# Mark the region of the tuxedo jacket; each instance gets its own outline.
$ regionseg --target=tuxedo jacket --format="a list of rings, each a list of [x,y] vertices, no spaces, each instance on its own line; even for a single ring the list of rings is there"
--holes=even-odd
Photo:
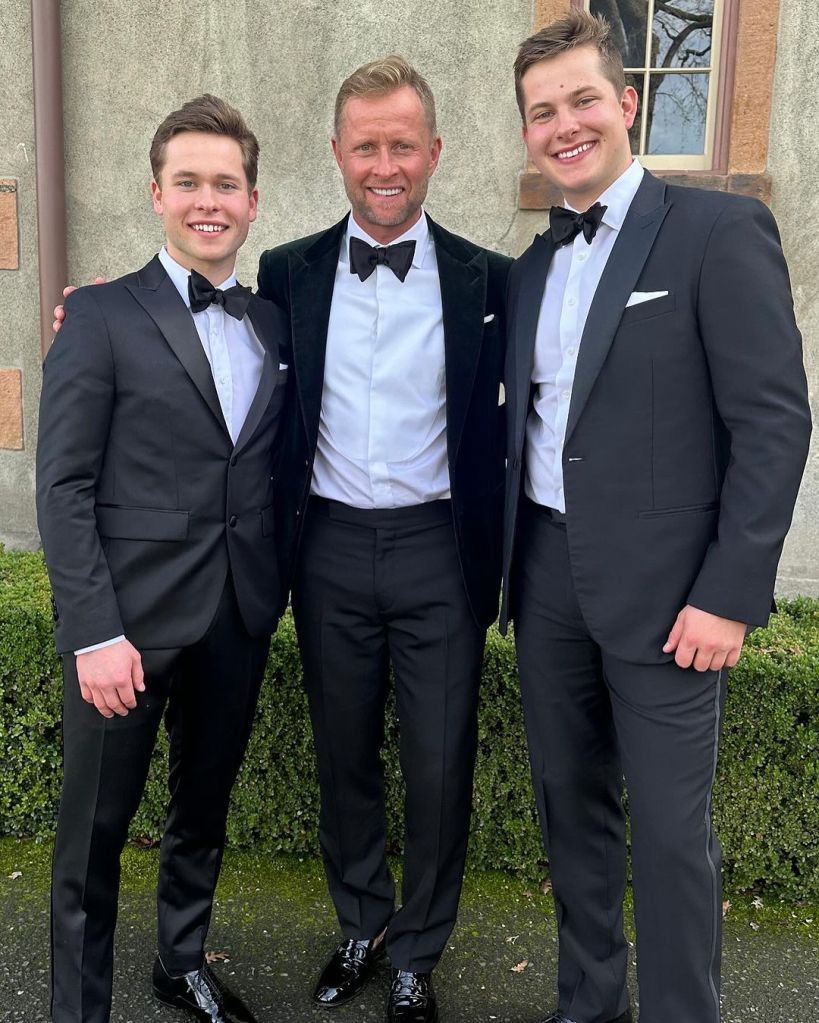
[[[79,289],[66,300],[67,318],[45,359],[37,459],[38,522],[54,597],[57,651],[73,651],[123,634],[138,648],[179,648],[198,641],[209,627],[230,570],[244,624],[253,636],[274,630],[282,600],[274,538],[274,498],[278,425],[285,392],[286,370],[279,371],[279,347],[287,340],[283,314],[269,303],[252,297],[247,316],[265,352],[257,391],[235,447],[225,424],[207,358],[190,313],[157,257],[141,270],[110,283]]]
[[[611,253],[590,308],[579,349],[562,460],[571,569],[584,618],[596,642],[613,655],[645,664],[668,659],[660,650],[679,611],[686,603],[720,616],[753,625],[765,625],[770,612],[777,565],[807,455],[810,421],[800,336],[795,323],[788,275],[774,219],[763,203],[745,197],[667,185],[646,172]],[[506,378],[509,431],[504,559],[507,580],[501,626],[514,614],[514,563],[527,555],[516,543],[525,461],[525,430],[532,399],[531,380],[538,315],[554,247],[548,230],[516,262],[509,277],[509,337]],[[667,294],[626,307],[632,292]]]
[[[445,359],[447,447],[454,525],[463,579],[474,617],[483,628],[497,617],[500,585],[505,437],[504,419],[499,394],[503,371],[505,334],[504,298],[510,258],[477,246],[441,228],[428,217],[436,253],[442,299]],[[347,217],[328,230],[266,251],[260,259],[258,292],[289,312],[292,325],[292,376],[296,407],[283,434],[283,468],[292,486],[277,496],[277,522],[288,579],[292,574],[304,510],[309,494],[318,435],[328,326],[337,264],[347,222]]]

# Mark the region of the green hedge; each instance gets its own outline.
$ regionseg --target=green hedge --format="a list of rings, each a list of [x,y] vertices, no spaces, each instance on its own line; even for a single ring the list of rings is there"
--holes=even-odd
[[[724,846],[727,881],[735,892],[764,887],[788,899],[819,899],[819,602],[801,599],[784,603],[768,629],[755,632],[731,677],[715,805],[718,829]],[[60,670],[52,645],[49,589],[40,555],[0,551],[0,834],[45,837],[52,833],[60,782]],[[318,801],[311,740],[292,621],[286,617],[274,639],[252,741],[235,791],[229,827],[230,842],[240,847],[255,844],[274,851],[314,852]],[[527,766],[512,643],[491,630],[485,659],[470,863],[473,868],[509,869],[537,875],[542,857]],[[132,829],[134,836],[159,837],[163,821],[165,737],[155,753],[150,782]],[[397,850],[401,834],[401,788],[394,717],[391,713],[385,752],[391,844]]]

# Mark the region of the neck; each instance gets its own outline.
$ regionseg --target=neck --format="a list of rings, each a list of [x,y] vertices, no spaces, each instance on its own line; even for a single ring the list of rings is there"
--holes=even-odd
[[[354,209],[352,213],[353,218],[360,228],[364,231],[374,240],[382,245],[389,245],[417,223],[422,215],[420,207],[405,221],[398,225],[385,225],[375,224],[361,220]]]
[[[218,287],[228,279],[235,270],[235,258],[233,257],[216,263],[208,261],[194,260],[177,251],[166,242],[165,246],[169,256],[178,264],[187,271],[195,270],[208,280],[211,285]]]

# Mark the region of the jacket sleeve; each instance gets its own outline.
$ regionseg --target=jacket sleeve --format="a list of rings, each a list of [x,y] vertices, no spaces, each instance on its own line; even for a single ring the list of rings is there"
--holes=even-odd
[[[806,379],[802,359],[801,338],[795,322],[788,274],[774,218],[762,202],[734,199],[716,219],[704,252],[698,302],[700,329],[711,375],[715,407],[731,445],[719,501],[718,533],[709,547],[688,599],[689,604],[718,615],[752,625],[766,625],[770,612],[778,562],[792,515],[807,454],[811,428]]]
[[[40,404],[36,494],[38,523],[54,599],[57,652],[76,650],[125,634],[115,592],[97,528],[95,514],[96,486],[106,452],[116,387],[114,364],[106,322],[90,287],[74,292],[66,302],[66,319],[45,359]]]

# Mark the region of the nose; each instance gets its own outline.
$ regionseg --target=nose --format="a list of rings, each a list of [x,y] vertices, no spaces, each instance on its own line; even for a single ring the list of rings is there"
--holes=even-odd
[[[219,193],[214,187],[206,183],[199,190],[196,204],[198,208],[211,210],[216,209],[219,205]]]
[[[374,172],[380,177],[386,178],[392,176],[395,170],[395,166],[391,150],[387,145],[379,148],[374,168]]]
[[[577,133],[579,126],[577,117],[574,110],[570,107],[558,108],[555,113],[555,119],[556,123],[555,128],[557,135],[562,138],[568,138]]]

